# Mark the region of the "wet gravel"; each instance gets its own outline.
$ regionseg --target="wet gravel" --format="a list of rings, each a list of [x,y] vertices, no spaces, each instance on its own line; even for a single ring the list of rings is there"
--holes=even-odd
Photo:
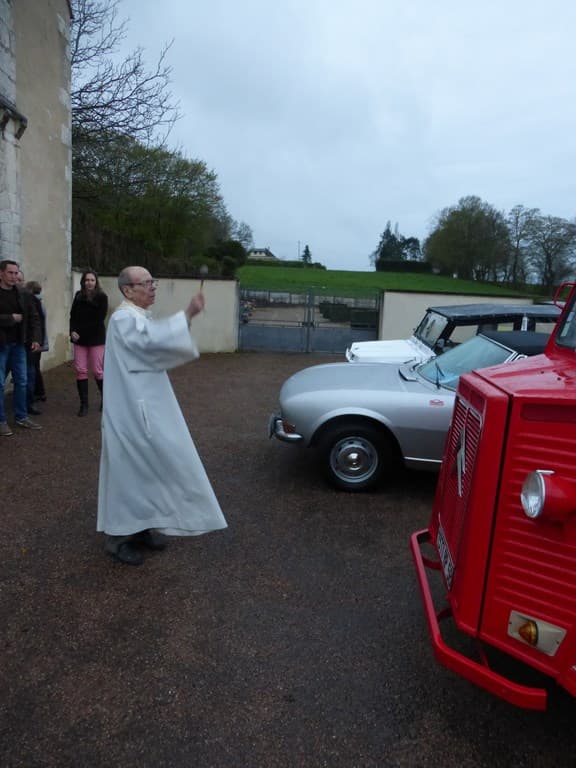
[[[102,552],[103,540],[95,531],[97,475],[100,443],[99,414],[94,406],[86,418],[78,419],[74,375],[68,364],[45,373],[48,398],[38,419],[45,429],[0,439],[3,473],[0,524],[0,611],[3,650],[0,659],[0,764],[3,768],[133,766],[165,768],[448,766],[574,766],[574,704],[561,694],[546,715],[517,710],[466,683],[433,662],[408,546],[410,532],[426,526],[434,493],[434,476],[406,473],[389,490],[357,495],[333,491],[320,478],[309,454],[266,438],[267,421],[283,379],[306,365],[337,359],[329,356],[248,354],[209,355],[172,373],[174,387],[229,524],[228,530],[193,539],[173,539],[165,552],[151,554],[141,568],[117,565]]]

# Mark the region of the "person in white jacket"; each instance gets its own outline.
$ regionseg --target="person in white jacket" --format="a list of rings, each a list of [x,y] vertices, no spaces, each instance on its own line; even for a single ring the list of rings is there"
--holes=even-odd
[[[148,308],[154,303],[158,283],[144,267],[133,266],[123,269],[118,278],[118,285],[125,298],[109,319],[105,356],[106,374],[104,382],[102,425],[102,443],[98,492],[98,512],[97,531],[107,534],[105,551],[115,559],[128,565],[141,565],[145,549],[165,549],[164,535],[189,536],[226,528],[227,524],[190,434],[166,371],[199,357],[199,352],[189,329],[192,318],[204,309],[204,296],[201,291],[192,297],[187,308],[165,319],[153,320]]]

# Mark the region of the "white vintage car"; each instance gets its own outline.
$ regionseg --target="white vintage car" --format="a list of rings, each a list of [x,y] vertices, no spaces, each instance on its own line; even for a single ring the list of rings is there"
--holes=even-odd
[[[351,362],[417,363],[425,361],[484,330],[533,330],[550,333],[560,314],[560,309],[552,304],[533,305],[527,304],[511,304],[477,303],[459,305],[430,307],[410,338],[406,339],[355,342],[346,351],[346,358]]]

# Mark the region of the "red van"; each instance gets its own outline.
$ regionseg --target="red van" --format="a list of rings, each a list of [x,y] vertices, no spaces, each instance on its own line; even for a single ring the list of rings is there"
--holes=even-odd
[[[439,662],[478,685],[516,705],[534,709],[546,709],[547,687],[528,685],[490,667],[488,659],[492,647],[539,671],[576,696],[576,285],[569,285],[570,294],[544,354],[503,366],[497,366],[465,374],[460,379],[429,527],[412,535],[411,546],[435,655]],[[443,619],[451,618],[457,629],[474,639],[477,650],[475,658],[448,644]]]

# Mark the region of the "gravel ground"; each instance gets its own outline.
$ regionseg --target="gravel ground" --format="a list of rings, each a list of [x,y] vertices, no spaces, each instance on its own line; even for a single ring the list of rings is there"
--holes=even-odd
[[[335,358],[303,355],[225,354],[207,356],[172,373],[172,380],[190,428],[229,523],[228,530],[193,539],[173,539],[165,552],[152,554],[141,568],[118,565],[102,553],[103,539],[95,533],[96,495],[100,434],[97,410],[78,420],[74,376],[69,364],[47,372],[42,432],[20,432],[0,442],[3,463],[0,580],[0,617],[4,631],[0,673],[0,764],[3,768],[139,766],[144,768],[342,766],[515,766],[574,765],[560,756],[574,754],[573,709],[568,704],[549,731],[541,715],[516,711],[434,664],[409,553],[408,534],[427,523],[434,491],[433,475],[405,475],[387,493],[341,494],[324,485],[307,453],[268,439],[265,429],[283,379],[305,366]]]

